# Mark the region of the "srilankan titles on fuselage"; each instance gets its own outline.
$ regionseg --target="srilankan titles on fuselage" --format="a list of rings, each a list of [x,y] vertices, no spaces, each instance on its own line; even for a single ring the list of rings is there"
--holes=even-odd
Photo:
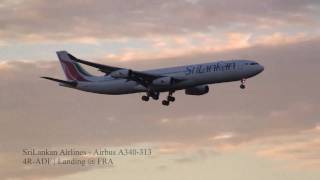
[[[220,62],[211,64],[202,65],[204,64],[196,65],[187,66],[185,71],[185,75],[201,74],[204,73],[220,71],[228,71],[235,70],[236,68],[236,64],[235,62],[231,62],[223,63]]]

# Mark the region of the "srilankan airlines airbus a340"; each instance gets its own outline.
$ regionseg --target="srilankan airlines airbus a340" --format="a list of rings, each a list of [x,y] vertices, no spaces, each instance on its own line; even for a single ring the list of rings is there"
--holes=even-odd
[[[168,95],[166,99],[162,101],[162,104],[168,106],[171,102],[175,101],[175,97],[173,97],[173,93],[178,90],[185,90],[185,94],[190,95],[202,95],[209,92],[209,84],[237,81],[241,82],[240,88],[245,90],[245,80],[258,74],[264,70],[263,66],[254,61],[246,60],[230,60],[182,66],[157,69],[144,71],[137,71],[130,69],[110,66],[82,60],[75,57],[65,51],[59,51],[57,54],[61,64],[67,80],[62,80],[49,77],[41,77],[46,79],[58,82],[62,86],[66,87],[94,93],[115,95],[135,93],[145,92],[147,94],[142,96],[142,101],[149,101],[150,97],[155,100],[159,99],[160,92],[168,92]],[[90,74],[81,67],[79,63],[93,67],[104,73],[104,76],[95,76]]]

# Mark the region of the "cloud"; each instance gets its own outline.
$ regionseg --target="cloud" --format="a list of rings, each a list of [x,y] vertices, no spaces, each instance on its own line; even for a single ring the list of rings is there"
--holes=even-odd
[[[121,60],[175,58],[199,53],[216,52],[253,46],[259,43],[265,45],[274,45],[286,43],[293,43],[310,39],[319,36],[318,28],[319,24],[319,2],[314,0],[301,1],[291,0],[277,1],[269,0],[262,2],[255,0],[245,0],[240,2],[211,0],[192,1],[180,0],[174,1],[162,0],[158,1],[134,0],[129,2],[121,0],[116,2],[108,0],[89,0],[76,2],[69,0],[52,3],[48,1],[28,0],[26,1],[1,1],[0,14],[0,46],[4,48],[0,49],[2,60],[19,60],[23,59],[38,60],[52,60],[47,54],[59,49],[72,50],[88,57],[92,53],[99,57],[103,56],[111,60]]]
[[[217,135],[210,138],[209,139],[214,141],[219,140],[223,140],[232,138],[234,135],[233,133],[229,132],[224,132],[226,133],[222,133]]]
[[[35,40],[47,40],[56,41],[80,38],[91,38],[106,39],[124,37],[141,37],[158,35],[181,34],[196,32],[207,32],[213,29],[225,29],[237,27],[237,29],[258,28],[262,26],[275,28],[277,27],[296,26],[314,26],[317,21],[316,16],[318,12],[319,2],[314,0],[301,1],[295,0],[278,1],[268,0],[263,2],[252,0],[247,0],[239,2],[228,0],[223,2],[219,1],[204,0],[193,2],[182,0],[172,1],[164,0],[158,1],[136,0],[128,2],[126,1],[105,1],[101,0],[83,1],[75,2],[70,0],[51,3],[47,1],[31,0],[26,1],[15,1],[13,2],[5,1],[1,3],[0,20],[1,27],[0,36],[3,39],[16,39],[21,41],[31,42]]]
[[[210,93],[201,97],[186,96],[182,91],[176,93],[177,101],[169,107],[162,107],[161,103],[152,101],[147,103],[140,101],[141,94],[114,96],[92,94],[61,87],[54,83],[38,78],[44,75],[63,78],[63,74],[58,62],[18,62],[8,61],[0,71],[0,100],[0,127],[1,155],[8,153],[19,153],[24,147],[62,147],[66,145],[73,145],[81,147],[107,146],[117,146],[140,143],[151,143],[158,144],[163,153],[172,153],[184,149],[192,151],[203,148],[208,149],[213,152],[226,152],[263,138],[294,135],[301,132],[312,129],[319,125],[318,115],[320,104],[318,98],[319,86],[316,82],[319,75],[319,39],[278,46],[259,46],[218,53],[197,53],[175,59],[162,59],[158,61],[135,61],[119,62],[118,66],[137,68],[163,67],[170,65],[205,62],[209,59],[227,59],[242,58],[255,59],[265,66],[266,70],[260,75],[247,81],[248,90],[240,91],[238,82],[210,86]],[[212,141],[211,137],[220,137]],[[17,169],[17,174],[21,173],[21,169]],[[162,94],[161,99],[166,95]]]
[[[153,60],[171,58],[180,58],[185,56],[189,56],[194,54],[205,53],[223,52],[224,51],[240,49],[262,45],[268,46],[272,45],[274,46],[293,43],[303,42],[314,38],[306,36],[304,33],[300,33],[289,35],[281,33],[280,32],[255,36],[249,33],[242,33],[232,32],[230,33],[224,33],[219,36],[214,35],[210,34],[200,33],[189,34],[188,36],[179,35],[164,37],[159,37],[145,38],[145,42],[152,45],[147,49],[143,48],[139,49],[135,48],[127,48],[120,50],[115,54],[109,54],[105,55],[105,59],[116,61],[145,60]]]
[[[260,156],[280,160],[286,160],[295,163],[290,163],[289,168],[307,168],[319,169],[320,165],[319,161],[320,153],[319,155],[320,145],[320,134],[319,130],[315,128],[311,130],[302,132],[296,135],[279,137],[274,138],[270,138],[261,142],[263,144],[261,148],[257,150],[257,154]]]
[[[9,69],[13,67],[9,65],[8,62],[4,61],[2,62],[0,62],[0,70],[3,71],[9,70]]]
[[[146,104],[140,101],[141,94],[114,96],[91,94],[60,87],[39,77],[45,75],[64,78],[58,61],[14,61],[10,59],[0,62],[0,128],[0,164],[3,168],[0,174],[2,178],[26,178],[35,179],[61,176],[89,170],[80,168],[26,169],[20,163],[19,157],[22,147],[62,147],[69,145],[88,147],[105,145],[117,146],[140,143],[154,143],[160,154],[174,154],[185,152],[184,156],[174,160],[181,163],[203,160],[208,155],[228,152],[258,146],[256,150],[257,155],[268,158],[283,159],[296,162],[301,167],[310,167],[318,169],[320,165],[316,160],[319,156],[319,124],[318,113],[320,108],[318,79],[319,75],[319,40],[317,29],[319,25],[319,0],[284,0],[280,1],[268,0],[263,1],[251,0],[238,1],[228,0],[223,1],[213,0],[160,0],[156,1],[144,0],[123,1],[99,0],[74,1],[70,0],[52,2],[36,0],[5,0],[0,2],[0,47],[11,47],[17,54],[16,44],[34,45],[53,44],[86,44],[104,50],[103,43],[124,42],[128,44],[141,40],[144,47],[125,48],[105,55],[104,61],[115,65],[142,69],[211,61],[213,59],[254,59],[263,64],[266,69],[261,75],[248,81],[248,89],[242,92],[238,89],[239,83],[210,86],[210,94],[199,97],[185,96],[182,91],[176,93],[177,101],[168,108],[162,107],[159,102],[150,102]],[[193,157],[189,152],[198,154]]]
[[[237,83],[211,86],[212,93],[202,97],[185,96],[182,91],[177,93],[177,102],[167,110],[156,102],[151,102],[147,104],[141,102],[139,94],[119,96],[97,95],[60,87],[53,83],[38,78],[45,75],[64,78],[58,62],[6,62],[7,66],[15,68],[5,71],[1,70],[1,89],[5,89],[0,95],[1,101],[0,105],[2,118],[1,123],[4,129],[1,133],[2,141],[15,146],[19,145],[22,140],[20,136],[8,130],[18,127],[20,133],[29,139],[31,145],[50,141],[52,145],[64,143],[79,142],[77,135],[81,134],[81,143],[94,143],[91,138],[96,136],[109,137],[103,139],[115,143],[137,142],[150,140],[161,141],[187,141],[191,139],[215,137],[225,132],[235,133],[235,137],[255,137],[278,133],[293,133],[301,129],[308,129],[314,127],[318,120],[314,118],[319,102],[312,96],[317,96],[318,86],[315,82],[318,72],[318,56],[311,56],[307,59],[301,57],[317,49],[317,41],[272,48],[262,47],[251,49],[235,51],[233,55],[219,54],[211,55],[198,54],[197,59],[209,59],[205,56],[218,59],[222,56],[229,58],[245,56],[250,59],[260,59],[262,64],[266,65],[266,71],[259,77],[248,80],[248,90],[244,92],[239,92]],[[169,65],[171,61],[155,61],[139,66],[145,62],[124,62],[117,65],[128,67],[148,67],[150,63],[153,67]],[[195,57],[183,57],[177,63],[195,63]],[[250,113],[242,109],[244,105],[250,106]],[[119,112],[124,103],[130,108]],[[39,130],[35,132],[33,127],[41,127],[47,131]],[[95,143],[100,143],[101,139],[97,138]],[[153,134],[148,137],[143,136],[149,133]],[[255,104],[263,104],[260,106],[252,106]],[[181,104],[188,104],[182,108]],[[299,56],[294,53],[299,51]],[[10,136],[10,142],[6,137]],[[303,72],[297,74],[298,70]],[[249,51],[251,56],[247,56]],[[28,91],[28,96],[24,93]],[[91,112],[96,112],[93,116]],[[66,136],[70,138],[62,138]]]
[[[263,35],[259,37],[258,37],[254,40],[256,44],[273,45],[278,45],[282,44],[295,43],[299,42],[304,41],[309,38],[304,33],[300,33],[293,35],[289,36],[282,33],[274,33],[270,35]]]

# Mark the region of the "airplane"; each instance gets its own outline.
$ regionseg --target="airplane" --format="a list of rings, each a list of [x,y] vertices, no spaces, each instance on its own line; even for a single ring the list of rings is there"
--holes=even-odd
[[[58,51],[57,54],[58,57],[67,80],[63,80],[45,76],[40,78],[58,82],[60,86],[71,88],[93,93],[115,95],[138,93],[147,93],[141,97],[143,101],[149,101],[150,97],[155,100],[158,100],[160,93],[168,92],[168,95],[166,99],[162,101],[162,104],[166,106],[175,101],[173,93],[179,90],[185,90],[185,94],[190,95],[203,95],[209,92],[209,85],[212,84],[236,81],[240,81],[240,89],[246,89],[245,80],[254,76],[264,71],[264,67],[255,61],[249,60],[230,60],[189,65],[142,71],[138,71],[130,69],[105,65],[79,59],[75,57],[66,51]],[[93,75],[87,72],[80,64],[86,65],[95,68],[105,74],[101,76]]]

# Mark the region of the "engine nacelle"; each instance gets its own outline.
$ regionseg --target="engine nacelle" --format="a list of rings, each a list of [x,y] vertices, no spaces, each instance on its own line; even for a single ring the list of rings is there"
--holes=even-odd
[[[131,70],[127,69],[119,69],[121,70],[117,70],[110,73],[110,76],[114,78],[128,78],[131,74]]]
[[[192,87],[185,90],[185,94],[190,95],[201,95],[205,94],[209,92],[209,86],[207,85],[201,85],[193,87]]]
[[[153,80],[152,84],[156,86],[168,86],[172,84],[172,78],[170,77],[163,77]]]

